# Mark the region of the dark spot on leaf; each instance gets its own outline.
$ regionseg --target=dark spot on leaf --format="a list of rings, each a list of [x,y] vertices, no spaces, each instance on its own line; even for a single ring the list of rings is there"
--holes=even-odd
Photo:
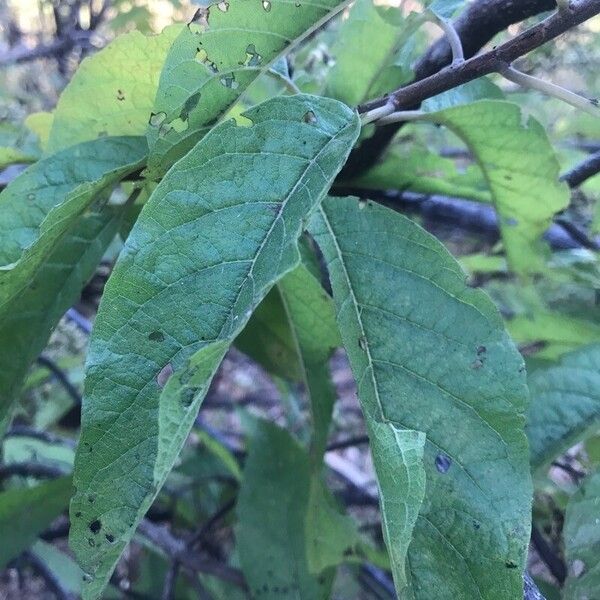
[[[97,520],[92,521],[89,526],[90,531],[95,534],[99,533],[100,530],[102,526],[100,520],[96,519]]]
[[[511,175],[507,174],[504,176],[505,180],[509,181],[513,181],[511,180],[513,179]]]
[[[514,569],[517,568],[518,565],[513,561],[512,560],[508,560],[505,564],[506,568],[510,569]]]
[[[77,511],[75,514],[76,519],[77,518],[80,518],[82,515],[81,511]]]
[[[187,408],[192,404],[195,396],[199,388],[189,387],[183,389],[180,397],[180,401],[183,406]]]
[[[125,100],[125,96],[122,90],[118,89],[117,92],[117,100],[119,101],[123,101]]]
[[[435,464],[437,471],[443,474],[446,474],[452,465],[452,460],[445,454],[441,453],[436,456],[435,460]]]
[[[487,348],[484,346],[482,345],[477,348],[477,355],[480,356],[486,353],[487,352]]]
[[[88,499],[88,502],[93,504],[95,501],[95,495],[89,495],[87,499]]]
[[[163,333],[160,331],[153,331],[148,335],[148,339],[151,341],[155,341],[160,342],[164,341],[165,337]]]
[[[302,120],[306,123],[312,124],[316,123],[317,119],[316,114],[312,111],[307,111],[304,115]]]
[[[480,524],[478,522],[474,521],[473,523],[473,527],[477,530],[481,529],[480,528]]]
[[[114,536],[111,534],[105,534],[105,537],[108,542],[112,544],[115,540]]]
[[[190,113],[197,107],[202,93],[198,92],[188,98],[185,103],[180,114],[180,118],[183,120],[187,120]]]
[[[156,376],[156,381],[158,385],[161,389],[165,386],[167,382],[173,373],[173,368],[171,364],[167,363]]]

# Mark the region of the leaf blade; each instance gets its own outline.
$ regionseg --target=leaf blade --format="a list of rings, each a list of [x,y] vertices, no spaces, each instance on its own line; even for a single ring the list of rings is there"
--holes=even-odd
[[[526,399],[522,360],[507,336],[498,313],[484,293],[467,288],[463,272],[442,245],[409,220],[371,203],[359,204],[353,199],[329,199],[312,219],[310,229],[328,262],[342,337],[351,362],[367,423],[389,422],[399,429],[427,434],[423,464],[427,475],[425,495],[408,550],[410,570],[409,588],[414,598],[455,597],[513,598],[522,592],[522,578],[518,568],[523,568],[529,536],[531,489],[522,413]],[[381,495],[397,496],[396,486],[380,478]],[[402,564],[395,564],[394,573],[398,592],[403,593]],[[394,541],[403,540],[403,530],[394,532]],[[389,522],[407,522],[401,513]],[[476,448],[469,442],[472,434],[479,440]],[[509,491],[498,481],[511,482]]]
[[[156,495],[190,428],[211,378],[224,353],[271,286],[298,261],[297,241],[304,218],[314,209],[342,165],[359,131],[357,114],[336,101],[306,96],[272,99],[245,114],[254,124],[244,128],[228,122],[215,129],[165,177],[141,212],[106,289],[89,352],[83,410],[82,436],[75,467],[76,494],[70,509],[74,517],[70,542],[84,570],[93,575],[85,597],[98,597],[133,530]],[[115,541],[108,545],[98,535],[99,544],[91,548],[86,522],[97,518]],[[125,494],[115,497],[115,485],[124,487]]]

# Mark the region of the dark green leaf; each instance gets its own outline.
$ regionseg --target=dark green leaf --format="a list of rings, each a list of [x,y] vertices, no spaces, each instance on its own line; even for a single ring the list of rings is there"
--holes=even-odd
[[[596,431],[600,423],[600,343],[582,348],[564,356],[559,365],[535,371],[529,378],[531,401],[528,411],[527,424],[527,434],[529,439],[532,465],[536,468],[545,466],[575,444]]]
[[[569,575],[566,581],[562,597],[566,600],[592,600],[600,596],[600,473],[596,473],[588,477],[583,483],[582,487],[571,499],[567,507],[563,534],[565,542],[565,550],[569,571]]]
[[[71,477],[63,477],[58,479],[32,487],[13,489],[0,493],[0,536],[2,540],[0,547],[0,569],[4,569],[7,563],[29,547],[40,533],[50,525],[52,521],[62,513],[67,507],[72,490]]]

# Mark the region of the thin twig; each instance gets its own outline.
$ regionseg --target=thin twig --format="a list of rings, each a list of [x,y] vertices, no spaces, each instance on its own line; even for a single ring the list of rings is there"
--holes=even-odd
[[[570,188],[576,188],[592,177],[600,173],[600,150],[599,150],[589,156],[583,161],[561,176],[561,180],[566,182]]]
[[[540,23],[528,29],[512,39],[487,52],[469,59],[455,67],[450,66],[430,76],[401,88],[383,98],[377,99],[359,107],[359,112],[366,112],[392,101],[396,110],[409,109],[420,104],[424,100],[483,76],[502,71],[517,59],[600,13],[600,0],[582,0],[569,12],[557,12]]]
[[[456,30],[451,22],[439,16],[434,11],[428,10],[428,16],[432,22],[436,23],[443,31],[451,48],[452,54],[452,66],[457,66],[463,62],[465,58],[461,40]]]
[[[245,590],[246,584],[243,575],[239,570],[219,562],[205,558],[197,553],[190,550],[184,541],[174,536],[167,527],[158,526],[145,519],[140,523],[138,531],[158,547],[173,561],[177,561],[185,568],[198,572],[205,573],[227,581]]]
[[[76,448],[76,443],[74,440],[53,434],[49,432],[43,431],[24,425],[13,425],[10,430],[8,430],[4,437],[27,437],[41,441],[50,444],[57,444],[67,446],[71,448]]]
[[[43,478],[57,478],[67,474],[65,470],[58,467],[48,465],[36,462],[20,462],[0,465],[0,481],[12,476]]]
[[[598,117],[600,116],[600,109],[598,106],[598,100],[587,98],[564,88],[558,85],[524,73],[510,66],[508,66],[499,72],[506,79],[523,87],[535,90],[547,95],[558,99],[578,109]]]
[[[566,578],[566,566],[562,560],[540,532],[538,528],[535,525],[532,527],[531,540],[540,557],[557,581],[562,586]]]
[[[81,395],[75,386],[70,381],[62,369],[52,360],[44,355],[40,355],[37,360],[38,363],[49,370],[56,378],[71,398],[76,405],[81,405],[82,400]]]
[[[327,452],[334,451],[367,444],[369,443],[369,439],[367,435],[353,437],[348,439],[330,443],[326,449]]]

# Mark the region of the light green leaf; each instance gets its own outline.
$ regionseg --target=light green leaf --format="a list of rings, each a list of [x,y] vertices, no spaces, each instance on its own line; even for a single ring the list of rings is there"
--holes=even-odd
[[[357,0],[342,23],[330,51],[335,62],[328,76],[326,94],[350,105],[357,105],[373,97],[372,89],[380,77],[385,76],[389,92],[397,87],[411,75],[407,68],[393,67],[395,55],[404,40],[403,28],[392,25],[381,16],[379,10],[371,0]],[[400,9],[392,8],[393,12],[400,13]]]
[[[239,521],[236,537],[240,561],[252,596],[275,600],[288,597],[304,600],[324,600],[328,598],[333,572],[326,571],[320,576],[310,573],[307,556],[308,550],[305,523],[308,507],[311,476],[309,456],[287,431],[283,430],[268,422],[262,421],[257,424],[255,435],[251,441],[237,504],[237,513]]]
[[[305,525],[308,567],[311,573],[318,574],[330,567],[336,567],[346,561],[358,552],[362,542],[355,524],[351,517],[341,513],[331,493],[318,475],[313,475],[310,482],[310,488]]]
[[[16,557],[30,546],[39,534],[50,525],[52,521],[62,513],[67,507],[72,490],[71,477],[63,477],[34,487],[16,488],[0,493],[0,534],[2,541],[0,545],[0,569],[4,569],[9,561]]]
[[[298,262],[297,242],[304,221],[317,205],[344,162],[359,132],[358,115],[336,101],[300,95],[273,99],[244,113],[253,125],[243,128],[230,121],[216,128],[168,173],[142,210],[107,285],[90,345],[83,409],[82,434],[75,467],[76,495],[72,503],[71,545],[82,567],[92,576],[83,597],[94,598],[100,594],[133,531],[160,488],[186,438],[211,379],[223,355],[272,285]],[[101,525],[96,534],[90,532],[89,526],[97,520]]]
[[[381,162],[356,179],[351,179],[347,186],[368,189],[392,189],[401,191],[406,190],[427,194],[437,194],[467,198],[482,202],[491,202],[491,197],[481,170],[475,165],[460,173],[453,160],[440,156],[421,146],[414,146],[409,149],[396,143],[384,156]]]
[[[600,424],[600,344],[595,344],[580,349],[564,356],[559,365],[544,369],[537,370],[528,378],[531,398],[527,419],[527,434],[529,439],[532,465],[536,468],[545,466],[572,446],[597,430]]]
[[[544,266],[544,253],[546,246],[541,237],[550,224],[553,215],[569,205],[570,195],[567,184],[559,182],[559,164],[543,126],[532,117],[525,118],[516,104],[491,100],[483,100],[472,104],[448,109],[428,115],[427,119],[447,126],[467,144],[485,174],[499,218],[499,223],[509,265],[515,271],[520,273],[541,271]]]
[[[114,230],[110,225],[113,219],[93,215],[80,225],[83,215],[90,210],[94,200],[101,205],[99,194],[107,191],[125,175],[139,168],[145,156],[146,146],[144,138],[106,138],[82,144],[39,161],[14,180],[0,195],[0,417],[8,410],[29,364],[44,346],[52,329],[67,308],[76,300],[82,286],[91,275]]]
[[[569,573],[562,596],[566,600],[591,600],[600,596],[600,473],[596,473],[588,477],[583,483],[582,487],[571,499],[567,507],[563,532],[565,543],[565,550]]]
[[[32,552],[38,556],[53,573],[65,590],[79,597],[81,592],[83,573],[73,559],[55,546],[42,540],[38,540],[32,547]]]
[[[265,0],[250,2],[243,0],[225,0],[198,11],[196,19],[181,31],[166,59],[147,132],[150,149],[148,176],[157,179],[178,159],[190,149],[221,118],[256,77],[267,70],[278,57],[348,5],[349,0],[323,0],[319,3],[282,0]]]
[[[358,386],[358,393],[367,422],[380,489],[388,547],[393,544],[392,567],[399,595],[420,599],[484,598],[513,600],[522,594],[522,576],[528,543],[532,491],[523,416],[527,397],[523,362],[503,328],[502,320],[491,302],[481,291],[468,288],[461,268],[440,243],[413,222],[388,209],[353,199],[329,199],[312,219],[309,228],[323,252],[329,268],[341,333]],[[423,462],[426,474],[425,498],[420,506],[423,482],[419,457],[421,440],[420,431],[426,435]],[[404,589],[402,551],[408,544],[408,589]],[[404,463],[404,471],[385,462],[396,446],[396,464]],[[410,540],[413,514],[421,508]]]
[[[278,285],[278,288],[295,344],[301,367],[302,377],[310,402],[313,420],[313,436],[311,446],[311,456],[315,464],[320,464],[325,451],[335,396],[328,366],[328,362],[333,350],[341,344],[335,320],[332,300],[319,283],[303,264],[284,277]]]
[[[507,321],[507,326],[511,335],[516,341],[526,344],[541,344],[540,352],[536,352],[536,358],[550,359],[554,360],[564,354],[584,345],[600,342],[600,326],[597,322],[554,312],[543,312],[536,310],[530,314],[520,315]]]
[[[19,163],[30,163],[35,161],[39,156],[39,148],[36,147],[35,140],[31,139],[31,135],[25,128],[6,122],[0,121],[0,169],[12,164]]]
[[[158,85],[161,69],[171,44],[183,27],[178,25],[167,28],[159,35],[147,36],[135,31],[119,36],[105,48],[84,60],[61,95],[54,113],[47,149],[48,154],[82,142],[106,136],[143,136],[148,124]]]

